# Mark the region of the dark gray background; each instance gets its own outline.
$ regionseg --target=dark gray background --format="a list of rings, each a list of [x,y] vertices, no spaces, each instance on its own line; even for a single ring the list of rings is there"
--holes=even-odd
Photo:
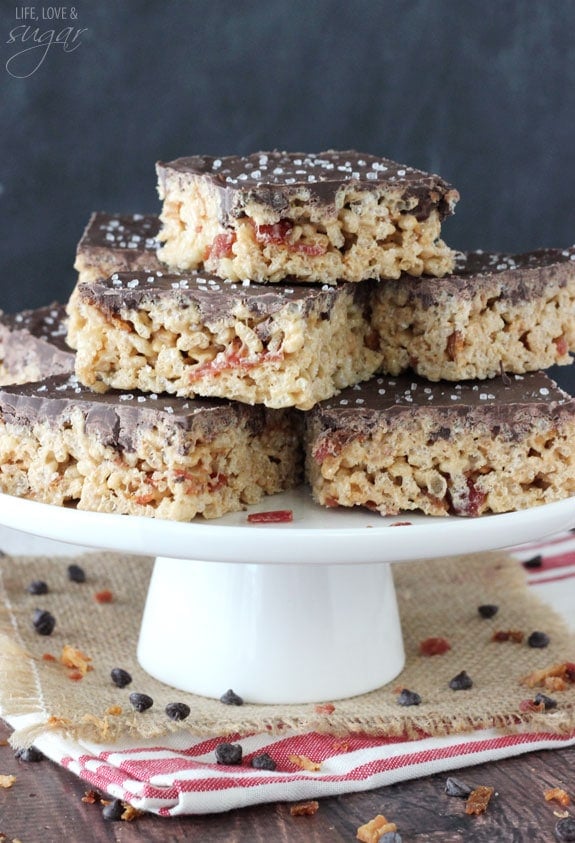
[[[565,246],[575,241],[573,174],[575,170],[575,0],[547,2],[500,0],[225,0],[82,0],[62,5],[78,12],[78,20],[54,23],[40,20],[31,26],[60,31],[65,24],[87,29],[73,53],[53,45],[40,67],[26,78],[14,78],[5,67],[16,50],[8,41],[21,0],[1,0],[0,132],[1,286],[0,307],[9,312],[67,298],[74,281],[73,262],[76,243],[92,210],[156,212],[159,208],[155,187],[154,161],[193,153],[228,154],[275,148],[314,152],[330,147],[360,149],[439,173],[458,188],[462,196],[455,216],[444,226],[445,239],[456,248],[519,251],[550,245]],[[31,53],[8,66],[22,75],[34,65]],[[53,3],[28,1],[40,12]]]

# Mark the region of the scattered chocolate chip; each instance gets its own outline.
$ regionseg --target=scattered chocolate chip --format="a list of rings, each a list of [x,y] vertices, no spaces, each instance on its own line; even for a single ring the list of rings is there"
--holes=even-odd
[[[215,752],[217,763],[225,765],[241,765],[243,753],[241,745],[224,742],[217,746]]]
[[[36,609],[33,616],[32,623],[35,630],[38,634],[46,636],[51,635],[55,627],[56,621],[54,616],[46,610]]]
[[[220,698],[220,702],[227,705],[231,705],[240,706],[244,704],[243,698],[236,694],[232,689],[228,689]]]
[[[484,604],[479,606],[478,607],[478,612],[481,617],[485,619],[491,618],[497,614],[499,607],[493,604]]]
[[[166,704],[165,711],[166,715],[172,720],[179,721],[186,719],[190,715],[191,709],[187,704],[178,702]]]
[[[267,753],[262,753],[251,758],[251,766],[255,768],[269,771],[273,771],[277,769],[276,763],[271,756]]]
[[[569,817],[558,820],[555,826],[555,836],[558,841],[575,841],[575,818]]]
[[[121,820],[124,810],[124,805],[120,799],[115,799],[103,807],[102,814],[104,819],[112,821],[117,821]]]
[[[72,564],[67,567],[68,580],[78,583],[82,583],[86,581],[86,576],[85,572],[83,568],[76,564]]]
[[[115,668],[111,670],[110,676],[113,684],[120,688],[126,687],[128,685],[132,682],[132,676],[125,670],[121,668]]]
[[[421,696],[417,693],[413,691],[407,689],[403,689],[400,693],[397,698],[397,704],[404,706],[408,706],[419,705],[421,702]]]
[[[546,633],[539,631],[535,631],[530,634],[527,640],[528,647],[537,648],[544,648],[548,646],[550,642],[550,638]]]
[[[538,568],[542,567],[543,563],[543,559],[542,555],[536,555],[522,562],[524,568],[531,569]]]
[[[30,583],[27,588],[27,592],[33,595],[42,595],[47,594],[49,590],[48,586],[46,582],[41,580],[35,580]]]
[[[537,693],[534,698],[534,702],[537,706],[543,703],[545,711],[550,710],[557,708],[557,701],[541,693]]]
[[[460,779],[453,777],[448,777],[445,783],[445,792],[448,796],[452,797],[467,798],[473,789]]]
[[[142,712],[152,707],[153,703],[153,699],[148,695],[141,693],[134,692],[129,695],[129,699],[130,703],[137,712]]]
[[[473,682],[471,678],[466,671],[462,671],[452,678],[449,683],[449,687],[454,691],[465,690],[469,689],[473,686]]]
[[[20,749],[15,752],[15,757],[20,760],[26,762],[34,763],[42,761],[45,757],[43,753],[38,749],[34,745],[26,748]]]

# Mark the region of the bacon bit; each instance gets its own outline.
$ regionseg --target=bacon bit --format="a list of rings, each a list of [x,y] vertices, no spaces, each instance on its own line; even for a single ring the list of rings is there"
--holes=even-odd
[[[272,244],[277,245],[288,245],[288,239],[294,227],[292,222],[287,219],[282,219],[278,222],[273,224],[254,225],[255,237],[258,242],[264,245]]]
[[[552,788],[544,791],[544,795],[545,801],[556,801],[561,807],[566,808],[571,802],[569,795],[564,789],[557,787]]]
[[[524,713],[531,712],[541,712],[545,710],[545,706],[544,702],[537,703],[531,699],[525,699],[520,701],[519,706],[519,710]]]
[[[420,654],[427,656],[441,655],[447,652],[451,649],[450,643],[443,637],[430,637],[420,642],[419,649]]]
[[[105,589],[95,594],[94,597],[97,602],[101,604],[113,602],[113,593],[109,590]]]
[[[44,653],[42,656],[42,660],[49,662],[55,662],[57,661],[56,657],[49,653]]]
[[[84,794],[81,801],[89,804],[100,804],[102,800],[102,796],[94,790],[87,790]]]
[[[466,803],[465,813],[471,815],[478,815],[484,813],[487,808],[494,791],[494,787],[484,786],[479,786],[470,793]]]
[[[207,248],[204,260],[208,260],[212,259],[217,260],[224,258],[233,258],[233,250],[232,248],[237,238],[235,232],[225,232],[216,235],[211,245]]]
[[[240,343],[232,344],[229,350],[208,362],[195,365],[188,375],[188,381],[192,384],[202,378],[207,374],[211,376],[216,375],[222,372],[237,369],[249,370],[255,367],[271,362],[279,362],[284,359],[284,355],[282,351],[274,351],[276,352],[264,351],[250,357],[240,355],[241,348]]]
[[[412,526],[412,522],[406,521],[397,521],[399,522],[394,522],[389,525],[390,527],[411,526]]]
[[[155,499],[155,494],[150,492],[142,495],[134,496],[134,502],[139,505],[146,505],[150,503]]]
[[[493,633],[491,640],[499,643],[508,641],[512,641],[514,643],[522,643],[524,636],[524,632],[520,630],[498,630]]]
[[[296,766],[304,770],[316,772],[321,770],[321,763],[312,761],[309,757],[302,755],[294,755],[289,755],[289,761]]]
[[[0,774],[0,787],[6,789],[11,788],[16,781],[16,777],[13,775],[6,775]]]
[[[75,669],[83,675],[94,669],[90,663],[92,659],[81,651],[76,649],[69,645],[64,645],[60,658],[60,662],[66,667]]]
[[[335,706],[331,703],[324,703],[322,704],[317,704],[315,707],[315,712],[318,714],[327,714],[325,715],[332,714],[335,710]]]
[[[105,714],[107,715],[114,716],[118,716],[122,714],[123,710],[121,706],[117,705],[113,705],[106,709]]]
[[[553,683],[556,679],[560,680],[561,687],[553,687],[553,690],[564,690],[567,684],[575,681],[575,663],[567,662],[550,665],[549,667],[537,670],[525,676],[520,680],[520,684],[524,685],[531,688],[543,685],[548,688],[551,686],[546,683],[550,679]]]
[[[331,508],[336,508],[340,506],[339,502],[336,498],[329,496],[327,496],[324,502],[326,507]]]
[[[308,256],[321,256],[327,252],[327,245],[322,243],[310,243],[299,241],[288,244],[289,251],[306,254]]]
[[[305,802],[295,804],[290,807],[290,816],[304,816],[314,815],[318,811],[319,805],[318,801],[314,800],[310,800]]]
[[[446,348],[446,353],[449,360],[454,361],[463,349],[464,345],[464,336],[461,331],[456,330],[451,333],[447,339]]]
[[[384,815],[378,815],[371,820],[357,829],[356,839],[365,843],[377,843],[384,834],[397,831],[397,825],[387,820]]]
[[[287,523],[293,521],[293,510],[276,510],[274,511],[269,511],[249,514],[246,520],[250,523]]]
[[[560,336],[552,341],[556,344],[557,352],[560,356],[566,355],[569,351],[569,345],[566,340],[564,335]]]
[[[68,678],[72,681],[79,681],[83,679],[84,675],[81,671],[77,670],[75,670],[68,673]]]

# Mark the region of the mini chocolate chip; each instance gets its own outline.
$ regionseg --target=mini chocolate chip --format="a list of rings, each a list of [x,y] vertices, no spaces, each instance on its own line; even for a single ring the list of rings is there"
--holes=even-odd
[[[467,798],[473,789],[460,779],[453,777],[448,777],[445,783],[445,792],[447,795],[452,797]]]
[[[36,609],[33,616],[32,623],[34,628],[39,635],[49,636],[53,632],[56,622],[55,618],[51,613],[46,610]]]
[[[465,690],[469,689],[473,686],[473,682],[469,675],[468,675],[466,671],[462,671],[452,678],[449,683],[449,687],[454,691]]]
[[[243,698],[236,694],[232,689],[228,689],[220,698],[220,702],[227,705],[231,705],[240,706],[244,704]]]
[[[555,828],[555,836],[558,841],[575,841],[575,818],[568,817],[557,821]]]
[[[535,648],[544,648],[548,646],[550,642],[550,638],[546,633],[539,631],[533,631],[530,635],[527,641],[528,646]]]
[[[187,704],[179,702],[172,703],[169,703],[165,708],[165,712],[170,719],[176,721],[180,721],[186,719],[190,715],[191,709]]]
[[[215,752],[217,763],[225,765],[241,765],[243,753],[241,745],[224,742],[217,746]]]
[[[148,695],[142,693],[134,692],[129,695],[129,699],[130,703],[137,712],[142,712],[152,707],[153,703],[153,699]]]
[[[421,696],[417,693],[407,689],[403,689],[400,693],[397,698],[397,704],[404,706],[408,706],[419,705],[421,702]]]
[[[531,569],[538,568],[542,567],[543,563],[543,559],[542,555],[536,555],[522,562],[524,568]]]
[[[493,604],[485,604],[478,606],[479,615],[483,618],[487,619],[491,618],[497,614],[499,607]]]
[[[26,748],[20,749],[15,752],[15,757],[22,761],[27,762],[33,763],[42,761],[45,757],[43,753],[38,749],[34,745]]]
[[[276,762],[273,759],[268,753],[262,753],[251,758],[251,766],[257,769],[272,771],[276,770],[277,768]]]
[[[82,583],[86,581],[86,576],[85,572],[83,568],[76,564],[72,564],[67,567],[68,580],[78,583]]]
[[[534,699],[534,703],[538,705],[538,704],[543,703],[544,707],[544,710],[551,710],[557,707],[557,701],[541,693],[537,693]]]
[[[115,799],[103,807],[102,814],[104,819],[112,821],[117,821],[121,820],[124,810],[124,805],[120,799]]]
[[[128,685],[132,682],[132,676],[125,670],[121,668],[113,668],[110,674],[113,684],[120,688],[126,687]]]
[[[30,583],[27,588],[27,592],[33,595],[43,595],[48,593],[49,589],[47,583],[41,580],[35,580]]]

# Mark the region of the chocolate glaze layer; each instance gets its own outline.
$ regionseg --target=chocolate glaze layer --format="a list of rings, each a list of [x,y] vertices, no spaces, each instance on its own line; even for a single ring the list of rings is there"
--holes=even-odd
[[[427,310],[448,297],[465,300],[473,299],[477,294],[486,292],[512,304],[531,301],[540,297],[551,284],[557,284],[562,287],[575,280],[575,246],[563,249],[542,249],[520,254],[489,253],[481,251],[456,253],[456,261],[453,275],[438,279],[425,277],[414,280],[408,275],[397,280],[384,282],[389,290],[408,290],[408,300],[418,302]]]
[[[70,373],[74,368],[74,354],[66,342],[66,311],[63,305],[55,302],[48,306],[32,310],[27,310],[14,314],[0,313],[0,358],[7,373],[17,375],[30,365],[35,365],[42,376],[51,374]]]
[[[86,249],[101,248],[132,251],[137,250],[145,250],[155,253],[159,245],[156,238],[160,228],[160,222],[158,217],[151,215],[134,214],[130,215],[93,212],[78,244],[78,252]]]
[[[311,202],[330,207],[334,206],[336,194],[343,187],[359,190],[387,189],[407,198],[417,198],[418,204],[412,212],[421,220],[427,219],[433,208],[437,209],[442,219],[451,214],[459,196],[458,192],[440,177],[391,160],[352,150],[339,151],[329,150],[317,154],[293,153],[278,151],[254,153],[248,156],[233,156],[218,158],[200,155],[180,158],[168,163],[158,162],[157,169],[161,194],[171,173],[184,178],[198,177],[207,178],[219,196],[222,223],[230,217],[244,216],[244,207],[252,201],[270,207],[281,215],[289,209],[291,200],[305,190]]]
[[[346,389],[337,396],[320,403],[310,411],[309,417],[322,428],[348,432],[351,437],[370,432],[382,424],[405,424],[408,420],[423,416],[431,418],[437,426],[437,436],[448,439],[452,436],[452,424],[472,430],[479,424],[490,429],[497,436],[505,426],[507,436],[518,438],[531,428],[535,419],[559,420],[568,416],[575,421],[575,401],[542,371],[527,374],[503,376],[486,381],[468,381],[459,383],[441,382],[434,383],[415,376],[377,377],[357,386]]]
[[[111,316],[168,300],[183,308],[192,305],[198,308],[202,321],[206,324],[216,323],[231,317],[240,305],[256,318],[274,314],[285,308],[307,315],[314,309],[327,317],[338,297],[351,293],[357,301],[367,303],[369,293],[375,282],[367,281],[351,285],[323,286],[315,284],[290,283],[290,279],[286,279],[281,286],[224,280],[205,272],[196,272],[184,274],[138,271],[114,273],[109,279],[85,283],[78,285],[78,298],[94,305],[105,314]]]
[[[119,450],[133,451],[135,438],[141,430],[158,428],[187,431],[209,439],[228,427],[244,421],[255,433],[263,428],[270,411],[260,406],[254,407],[216,398],[182,399],[170,396],[111,390],[105,393],[94,393],[82,386],[74,376],[60,375],[45,379],[41,382],[0,388],[0,417],[7,423],[29,427],[42,422],[59,429],[74,410],[79,409],[84,417],[86,432],[104,444]]]

